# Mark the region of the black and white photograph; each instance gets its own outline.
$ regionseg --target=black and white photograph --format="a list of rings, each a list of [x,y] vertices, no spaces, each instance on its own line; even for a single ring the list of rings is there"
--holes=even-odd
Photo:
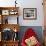
[[[24,8],[23,11],[23,18],[27,20],[33,20],[37,18],[37,9],[35,8]]]

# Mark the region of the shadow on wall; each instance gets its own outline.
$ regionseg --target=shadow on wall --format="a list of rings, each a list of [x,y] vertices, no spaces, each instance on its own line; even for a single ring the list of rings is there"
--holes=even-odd
[[[28,28],[31,28],[35,31],[40,42],[43,43],[43,31],[41,26],[21,26],[20,29],[19,35],[20,43],[22,39],[25,32]]]

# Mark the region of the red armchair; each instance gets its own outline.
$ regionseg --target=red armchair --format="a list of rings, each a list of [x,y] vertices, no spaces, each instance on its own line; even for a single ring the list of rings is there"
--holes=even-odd
[[[34,31],[32,28],[27,29],[27,31],[25,32],[24,37],[22,38],[22,42],[21,43],[22,46],[33,46],[33,45],[27,45],[29,43],[29,44],[32,44],[30,42],[27,42],[30,41],[31,39],[35,39],[36,38],[36,40],[33,40],[36,41],[36,44],[34,44],[34,46],[41,46],[40,42],[38,41],[36,33]],[[34,38],[31,37],[34,37]],[[27,40],[27,39],[29,39]],[[29,40],[30,39],[30,40]],[[25,42],[26,41],[26,42]]]

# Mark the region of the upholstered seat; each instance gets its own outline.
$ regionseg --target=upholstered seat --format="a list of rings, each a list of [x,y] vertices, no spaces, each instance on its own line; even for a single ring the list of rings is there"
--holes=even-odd
[[[38,39],[37,40],[37,35],[32,28],[28,28],[24,35],[24,37],[22,39],[21,45],[24,46],[41,46],[41,45]],[[34,41],[33,42],[33,40],[34,40]]]

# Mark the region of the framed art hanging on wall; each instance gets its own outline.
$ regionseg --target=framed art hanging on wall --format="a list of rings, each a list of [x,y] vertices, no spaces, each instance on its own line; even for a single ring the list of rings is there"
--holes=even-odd
[[[36,20],[37,18],[37,9],[35,8],[24,8],[23,11],[23,19],[28,20]]]

